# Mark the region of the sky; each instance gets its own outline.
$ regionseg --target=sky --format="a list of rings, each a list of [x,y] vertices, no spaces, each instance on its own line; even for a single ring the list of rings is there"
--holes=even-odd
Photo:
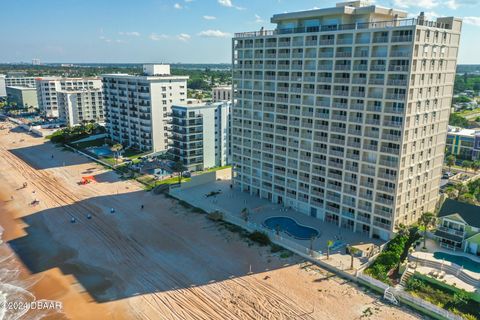
[[[0,10],[2,14],[2,24],[0,28],[0,63],[28,62],[37,57],[41,62],[84,63],[92,62],[105,63],[142,63],[146,62],[183,63],[231,63],[231,38],[235,32],[255,31],[261,28],[275,29],[269,21],[273,14],[334,6],[337,1],[315,0],[0,0]],[[405,10],[413,17],[423,10],[428,17],[445,16],[456,16],[464,19],[458,63],[469,64],[480,64],[480,0],[376,0],[375,4]]]

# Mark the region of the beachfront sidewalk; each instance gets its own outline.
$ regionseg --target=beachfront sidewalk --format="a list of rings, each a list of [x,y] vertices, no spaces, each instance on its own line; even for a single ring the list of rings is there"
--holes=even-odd
[[[284,207],[282,205],[274,204],[265,199],[251,195],[236,188],[231,188],[231,180],[220,180],[185,189],[177,188],[171,189],[170,193],[176,197],[208,212],[219,211],[242,220],[241,212],[243,208],[247,208],[249,213],[249,222],[261,226],[265,219],[278,216],[283,216],[292,218],[299,224],[316,229],[320,233],[318,237],[313,240],[313,249],[321,254],[326,254],[327,246],[327,241],[331,240],[335,242],[335,247],[331,252],[331,263],[342,269],[346,269],[350,267],[350,256],[346,254],[345,250],[347,245],[372,244],[378,245],[384,244],[381,240],[371,239],[366,234],[356,233],[339,227],[333,224],[324,222],[318,219]],[[281,233],[281,237],[286,239],[306,248],[310,248],[311,240],[300,240],[292,237],[285,233]],[[357,267],[366,261],[366,259],[355,259],[355,266]],[[206,197],[210,192],[221,192],[214,196]]]

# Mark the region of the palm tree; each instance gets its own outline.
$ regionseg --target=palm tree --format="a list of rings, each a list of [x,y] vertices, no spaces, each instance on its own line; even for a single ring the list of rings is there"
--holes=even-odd
[[[466,161],[462,161],[461,165],[463,169],[464,168],[467,172],[472,166],[473,162],[468,160],[464,160]]]
[[[354,268],[354,255],[360,251],[360,250],[354,247],[350,246],[347,248],[349,249],[349,253],[351,257],[351,264],[350,269],[353,270]]]
[[[117,165],[119,153],[123,148],[122,144],[118,143],[116,143],[109,149],[114,153],[115,161],[115,165]]]
[[[449,198],[453,199],[457,199],[459,194],[459,190],[453,186],[449,186],[445,189],[445,193]]]
[[[400,235],[408,235],[409,232],[409,228],[405,225],[403,223],[399,223],[396,227],[397,231],[397,234]]]
[[[181,161],[176,161],[172,168],[174,172],[178,173],[179,179],[179,183],[180,185],[183,177],[183,172],[187,170],[187,169]]]
[[[436,216],[434,213],[430,212],[424,212],[419,219],[420,227],[423,232],[424,232],[424,242],[423,249],[426,249],[426,235],[428,228],[435,225],[436,220]]]
[[[329,258],[330,252],[330,248],[332,247],[334,243],[333,240],[328,240],[327,243],[327,261]]]
[[[448,157],[447,155],[446,162],[447,166],[448,166],[450,171],[451,171],[451,167],[455,164],[456,160],[456,157],[453,155],[449,155]]]

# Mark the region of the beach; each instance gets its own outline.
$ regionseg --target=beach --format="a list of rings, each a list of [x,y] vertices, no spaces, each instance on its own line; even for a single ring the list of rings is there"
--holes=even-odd
[[[73,152],[55,146],[42,138],[34,137],[4,122],[0,131],[0,176],[2,183],[0,198],[0,224],[4,229],[1,251],[2,257],[11,257],[1,266],[19,270],[16,284],[23,286],[38,300],[43,299],[62,302],[62,310],[32,311],[25,315],[26,319],[167,319],[421,319],[418,315],[406,310],[386,304],[375,295],[302,260],[296,256],[284,258],[264,247],[253,244],[223,226],[209,220],[202,214],[185,207],[175,199],[145,191],[137,182],[120,179],[115,172],[106,169]],[[81,176],[94,175],[96,182],[85,185],[79,185]]]

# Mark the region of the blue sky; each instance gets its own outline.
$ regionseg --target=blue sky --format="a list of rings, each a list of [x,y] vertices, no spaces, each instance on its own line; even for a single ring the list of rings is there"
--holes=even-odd
[[[0,6],[2,13],[2,25],[0,29],[0,62],[30,62],[32,58],[39,58],[43,62],[128,62],[139,63],[143,62],[228,63],[231,59],[231,35],[236,32],[259,30],[263,26],[267,29],[274,28],[269,22],[271,16],[276,13],[298,11],[312,8],[333,6],[336,1],[305,0],[40,0],[0,0]],[[415,15],[424,10],[428,16],[456,16],[464,18],[461,47],[459,55],[459,63],[480,63],[480,0],[376,0],[376,4],[402,9]]]

